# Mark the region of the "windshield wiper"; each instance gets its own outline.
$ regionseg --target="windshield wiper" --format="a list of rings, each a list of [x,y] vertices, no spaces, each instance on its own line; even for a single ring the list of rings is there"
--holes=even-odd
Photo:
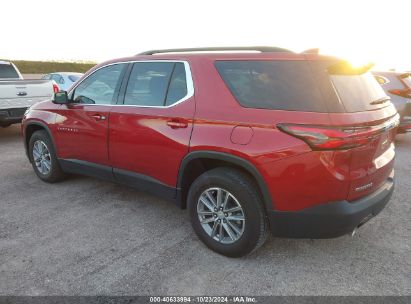
[[[388,101],[390,101],[390,97],[386,96],[384,97],[383,97],[374,101],[373,101],[369,104],[374,105],[375,105],[384,103]]]

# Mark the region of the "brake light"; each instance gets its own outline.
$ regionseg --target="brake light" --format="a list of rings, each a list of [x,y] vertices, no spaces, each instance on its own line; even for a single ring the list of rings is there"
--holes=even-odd
[[[53,83],[53,91],[54,93],[58,93],[60,90],[57,84],[55,83]]]
[[[281,131],[303,140],[314,150],[345,150],[365,145],[371,141],[380,134],[390,129],[397,127],[399,123],[399,115],[397,114],[396,116],[380,125],[375,126],[353,127],[332,127],[314,126],[295,124],[278,124],[277,126]]]
[[[411,98],[411,96],[410,92],[411,90],[404,90],[396,89],[391,89],[393,90],[389,90],[388,92],[395,95],[407,98]]]
[[[396,95],[402,96],[403,95],[403,91],[399,89],[393,89],[389,90],[389,93]]]

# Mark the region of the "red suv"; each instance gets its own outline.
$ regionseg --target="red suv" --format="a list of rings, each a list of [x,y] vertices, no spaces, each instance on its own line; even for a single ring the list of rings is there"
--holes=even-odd
[[[45,182],[59,182],[69,173],[84,174],[124,184],[162,196],[189,210],[193,228],[200,239],[210,248],[224,255],[235,257],[245,255],[264,243],[269,230],[276,236],[302,238],[331,238],[350,233],[381,211],[389,200],[394,188],[393,163],[395,154],[393,141],[400,116],[367,67],[355,68],[340,59],[307,53],[297,54],[284,49],[268,47],[250,48],[213,48],[152,51],[103,63],[93,68],[68,92],[58,92],[52,101],[38,103],[26,112],[22,126],[27,154],[37,176]],[[257,52],[235,52],[252,49]]]

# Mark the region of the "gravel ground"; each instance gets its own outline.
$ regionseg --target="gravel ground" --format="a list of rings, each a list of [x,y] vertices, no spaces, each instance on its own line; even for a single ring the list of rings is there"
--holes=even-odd
[[[396,166],[397,188],[390,203],[383,212],[360,229],[354,237],[346,236],[330,240],[299,240],[270,238],[260,250],[244,258],[232,259],[221,256],[207,249],[192,232],[187,212],[163,200],[125,187],[85,177],[73,177],[59,184],[50,185],[38,180],[25,156],[17,125],[0,131],[0,290],[0,295],[229,295],[237,294],[256,295],[411,295],[411,226],[410,221],[411,173],[411,134],[398,136]]]

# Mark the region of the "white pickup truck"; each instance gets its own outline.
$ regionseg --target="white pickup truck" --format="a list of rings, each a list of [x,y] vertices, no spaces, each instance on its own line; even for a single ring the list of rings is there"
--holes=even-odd
[[[54,92],[58,91],[58,87],[52,80],[24,80],[21,74],[13,63],[5,61],[0,61],[0,127],[6,127],[12,124],[21,122],[23,116],[27,108],[38,102],[52,98]]]

